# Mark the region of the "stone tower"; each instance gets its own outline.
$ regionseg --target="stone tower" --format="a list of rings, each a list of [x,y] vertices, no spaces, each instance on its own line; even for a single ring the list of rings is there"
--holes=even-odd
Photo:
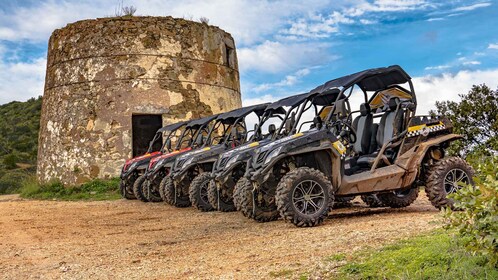
[[[239,75],[234,41],[230,34],[216,27],[201,23],[169,17],[120,17],[80,21],[54,31],[49,41],[46,78],[39,138],[38,165],[37,172],[39,180],[43,182],[56,178],[67,184],[77,184],[93,178],[102,178],[118,176],[125,159],[143,153],[143,147],[155,130],[164,125],[183,120],[201,117],[234,109],[241,106]]]

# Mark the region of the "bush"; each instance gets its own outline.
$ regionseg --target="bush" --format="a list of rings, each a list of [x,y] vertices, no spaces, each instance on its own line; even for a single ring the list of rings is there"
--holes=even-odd
[[[26,198],[47,199],[70,200],[99,200],[118,199],[120,198],[119,189],[120,180],[117,178],[108,180],[96,179],[78,186],[73,186],[65,187],[61,182],[56,180],[42,184],[38,183],[35,178],[30,178],[29,180],[25,180],[22,187],[21,196]]]
[[[6,155],[3,159],[3,165],[4,165],[6,169],[13,169],[17,168],[17,163],[19,162],[19,158],[14,154],[8,154],[10,155]]]
[[[498,157],[483,160],[477,167],[478,175],[475,179],[475,187],[471,186],[465,186],[458,192],[452,195],[456,206],[462,211],[456,211],[446,210],[445,216],[448,220],[448,227],[457,229],[461,237],[466,248],[475,253],[484,255],[492,266],[498,267],[498,168]]]
[[[0,178],[0,194],[7,194],[18,193],[20,190],[22,186],[22,182],[26,180],[29,176],[26,172],[19,170],[11,170],[13,171],[8,171],[3,174]]]

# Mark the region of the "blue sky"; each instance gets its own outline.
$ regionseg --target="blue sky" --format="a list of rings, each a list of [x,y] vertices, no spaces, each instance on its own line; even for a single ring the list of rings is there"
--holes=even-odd
[[[485,83],[494,88],[498,87],[498,2],[482,0],[456,1],[408,0],[402,1],[384,0],[372,1],[354,0],[324,1],[320,0],[298,1],[266,1],[232,0],[202,1],[137,0],[123,1],[123,5],[132,5],[138,8],[137,15],[169,15],[197,20],[201,17],[208,17],[211,24],[219,26],[232,34],[237,44],[243,99],[245,104],[274,100],[292,94],[307,91],[330,79],[368,68],[399,64],[413,77],[422,113],[431,108],[436,100],[456,100],[459,94],[467,92],[472,84]],[[58,0],[40,1],[4,1],[0,7],[0,104],[15,100],[24,100],[43,93],[47,41],[52,31],[76,20],[113,15],[120,1]]]

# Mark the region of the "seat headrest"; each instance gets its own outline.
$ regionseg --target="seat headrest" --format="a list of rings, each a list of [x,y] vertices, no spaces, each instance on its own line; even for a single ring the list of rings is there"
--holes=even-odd
[[[336,101],[334,105],[335,105],[335,114],[336,114],[338,118],[342,119],[347,117],[348,115],[348,111],[346,107],[346,101],[345,99],[341,99],[341,100]]]
[[[393,111],[397,109],[399,102],[400,104],[399,98],[395,97],[393,98],[391,98],[388,103],[388,106],[391,111]]]
[[[360,106],[360,112],[361,116],[364,116],[368,115],[371,111],[370,105],[367,103],[362,103]]]

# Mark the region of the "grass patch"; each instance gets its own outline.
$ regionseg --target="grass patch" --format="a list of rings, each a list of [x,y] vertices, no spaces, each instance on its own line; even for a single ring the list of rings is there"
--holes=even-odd
[[[377,250],[362,251],[351,256],[352,260],[345,265],[339,268],[337,272],[333,274],[333,279],[498,279],[498,270],[487,264],[484,257],[470,254],[460,245],[451,232],[441,230],[431,234],[400,241]],[[330,260],[338,259],[333,256]]]
[[[88,182],[78,186],[73,186],[65,187],[60,181],[54,181],[43,184],[38,183],[34,177],[24,180],[23,186],[21,189],[21,197],[37,199],[64,200],[113,200],[120,199],[119,188],[120,180],[117,178],[107,180],[97,179]]]

